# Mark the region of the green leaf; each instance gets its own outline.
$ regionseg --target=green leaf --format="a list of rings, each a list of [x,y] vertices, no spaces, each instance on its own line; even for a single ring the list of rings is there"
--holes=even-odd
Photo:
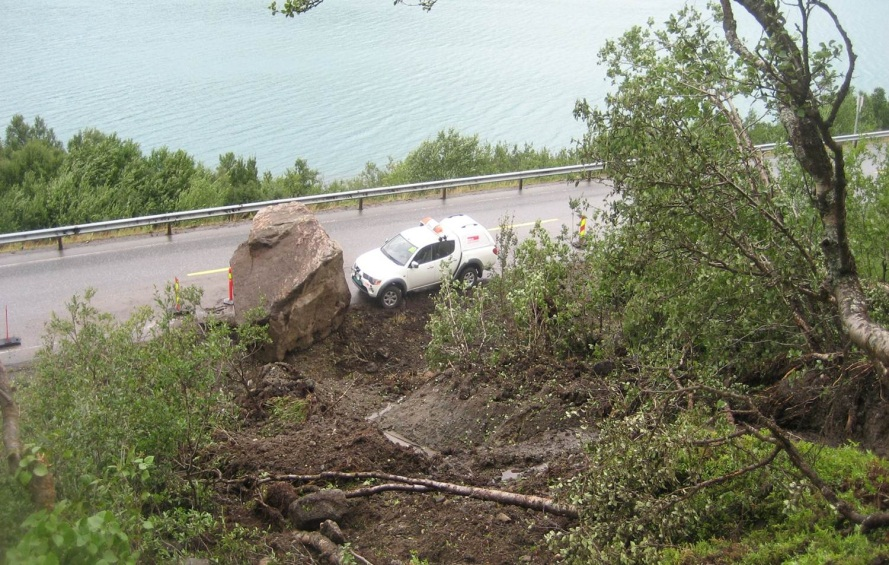
[[[107,516],[109,513],[108,511],[104,511],[93,515],[87,518],[87,524],[91,530],[96,531],[100,529],[108,520]]]

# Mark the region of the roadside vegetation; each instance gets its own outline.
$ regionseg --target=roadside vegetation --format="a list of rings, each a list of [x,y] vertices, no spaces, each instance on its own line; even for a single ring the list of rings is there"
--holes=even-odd
[[[44,347],[25,378],[17,382],[16,400],[23,415],[19,432],[26,442],[21,459],[2,475],[0,539],[8,563],[104,563],[169,560],[179,553],[176,543],[220,526],[205,482],[213,466],[201,457],[215,430],[236,428],[240,414],[231,397],[239,390],[245,362],[266,337],[263,329],[247,324],[235,331],[216,319],[200,322],[192,314],[178,315],[178,310],[193,311],[201,293],[192,287],[182,290],[177,309],[171,288],[158,297],[157,308],[144,307],[123,323],[91,306],[92,292],[73,298],[64,314],[54,315],[46,330]]]
[[[566,563],[877,563],[889,560],[889,448],[884,401],[889,349],[889,149],[876,143],[839,147],[831,136],[852,131],[856,116],[852,44],[839,27],[837,42],[800,44],[788,24],[830,9],[822,2],[800,0],[798,10],[765,0],[722,1],[715,18],[686,8],[663,25],[634,29],[606,44],[600,55],[615,89],[600,108],[579,101],[575,112],[590,128],[573,153],[485,144],[450,131],[441,133],[398,162],[368,167],[360,177],[327,185],[303,162],[281,178],[259,177],[254,162],[226,155],[211,173],[181,152],[159,151],[144,159],[135,144],[96,132],[83,132],[63,147],[41,120],[13,119],[0,154],[0,189],[16,203],[10,220],[59,224],[98,220],[91,213],[133,214],[125,194],[159,205],[201,207],[301,194],[556,165],[580,158],[604,162],[615,196],[603,210],[571,202],[596,227],[582,239],[566,229],[557,237],[538,227],[521,242],[502,219],[498,275],[471,291],[444,284],[428,322],[428,363],[474,377],[505,379],[528,364],[590,367],[561,376],[574,382],[585,398],[565,417],[596,433],[580,470],[549,485],[557,500],[576,513],[576,521],[546,534],[548,549]],[[24,446],[9,472],[0,469],[0,543],[10,564],[53,553],[63,562],[155,562],[198,554],[233,563],[264,554],[262,531],[224,522],[208,486],[216,471],[205,449],[243,419],[233,397],[243,388],[252,350],[264,340],[262,328],[229,326],[169,315],[171,298],[161,295],[156,312],[143,311],[122,324],[92,309],[88,296],[73,299],[67,314],[53,319],[32,377],[16,390]],[[759,45],[745,47],[732,33],[735,4],[744,6],[769,33]],[[865,95],[857,130],[889,129],[885,90]],[[790,142],[767,163],[752,145],[784,139]],[[736,109],[742,99],[754,108],[743,118]],[[302,404],[287,419],[303,421],[306,407]]]
[[[261,173],[255,158],[224,154],[214,169],[199,163],[185,151],[166,148],[156,149],[145,155],[136,141],[120,139],[116,134],[86,129],[73,136],[66,144],[57,139],[53,130],[37,115],[30,124],[22,115],[15,115],[6,129],[5,139],[0,140],[0,197],[6,203],[0,212],[0,234],[133,217],[359,189],[573,164],[577,161],[571,150],[553,152],[545,148],[482,142],[477,136],[465,136],[454,130],[443,131],[423,142],[402,160],[391,160],[383,165],[368,163],[360,174],[352,178],[325,182],[322,173],[300,158],[282,174]]]

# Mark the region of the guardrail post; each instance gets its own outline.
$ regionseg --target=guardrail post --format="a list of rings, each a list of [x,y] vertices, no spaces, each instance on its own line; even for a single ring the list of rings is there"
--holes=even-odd
[[[446,200],[447,196],[447,189],[448,188],[444,187],[442,189],[442,200]]]
[[[166,234],[168,237],[172,236],[172,223],[170,222],[169,221],[166,225]]]
[[[61,251],[63,250],[63,240],[62,236],[59,236],[57,239],[58,250]]]
[[[518,181],[518,189],[520,193],[523,189],[523,179],[520,178]]]
[[[364,198],[358,198],[358,209],[359,211],[363,211],[363,206]]]

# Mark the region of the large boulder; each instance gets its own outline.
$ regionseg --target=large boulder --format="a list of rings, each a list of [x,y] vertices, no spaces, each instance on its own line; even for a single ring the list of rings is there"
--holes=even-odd
[[[301,203],[289,203],[267,207],[256,213],[248,239],[237,248],[231,259],[236,323],[243,323],[248,311],[261,306],[266,314],[272,343],[266,350],[266,358],[280,361],[291,351],[305,348],[328,335],[342,323],[351,299],[343,268],[343,255],[341,247],[329,237],[312,213]]]

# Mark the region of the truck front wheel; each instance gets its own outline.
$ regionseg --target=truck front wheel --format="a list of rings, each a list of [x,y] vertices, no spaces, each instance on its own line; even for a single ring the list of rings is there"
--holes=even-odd
[[[462,283],[465,289],[473,288],[478,282],[481,276],[480,270],[475,266],[467,266],[461,270],[458,276],[458,280]]]
[[[403,293],[400,287],[394,284],[391,284],[385,288],[380,292],[378,297],[380,303],[384,309],[393,309],[397,307],[401,304],[403,297]]]

